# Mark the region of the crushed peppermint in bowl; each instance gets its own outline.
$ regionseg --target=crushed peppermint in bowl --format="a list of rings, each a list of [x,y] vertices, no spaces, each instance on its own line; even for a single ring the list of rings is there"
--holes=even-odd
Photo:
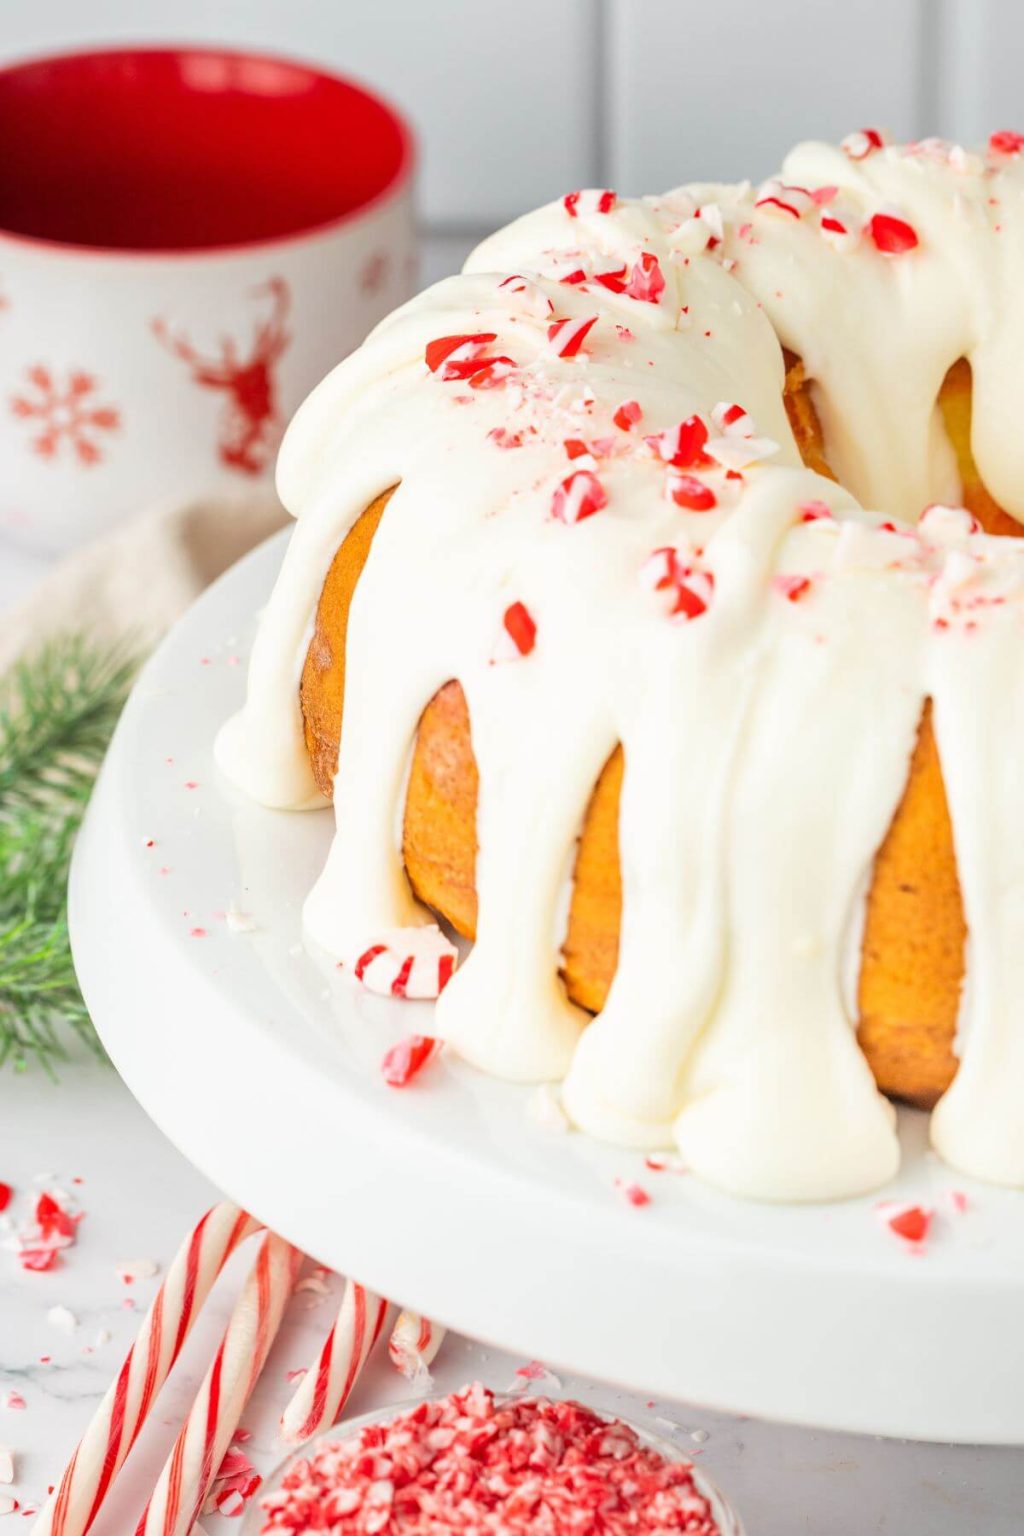
[[[739,1521],[716,1489],[675,1446],[626,1421],[605,1418],[579,1402],[538,1397],[500,1397],[477,1382],[458,1392],[425,1400],[391,1418],[375,1414],[326,1432],[293,1456],[279,1469],[250,1513],[249,1535],[388,1536],[558,1536],[655,1536],[689,1532],[689,1536],[743,1536]]]

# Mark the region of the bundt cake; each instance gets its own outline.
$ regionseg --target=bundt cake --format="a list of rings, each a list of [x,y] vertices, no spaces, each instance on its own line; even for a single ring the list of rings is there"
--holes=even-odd
[[[1024,755],[1024,541],[1024,439],[1016,419],[1024,399],[1024,137],[1001,132],[980,155],[934,140],[893,147],[872,129],[833,146],[801,145],[763,187],[696,185],[644,201],[581,190],[486,240],[463,271],[394,313],[305,403],[284,441],[278,485],[299,520],[253,649],[246,707],[221,733],[218,759],[235,782],[272,807],[335,803],[338,835],[304,914],[309,935],[372,990],[438,998],[435,1031],[477,1066],[519,1081],[558,1080],[571,1122],[604,1139],[649,1148],[675,1144],[693,1171],[736,1195],[782,1199],[835,1198],[883,1185],[899,1165],[891,1096],[932,1109],[932,1143],[952,1165],[987,1180],[1024,1185],[1024,809],[1014,778]],[[461,965],[434,916],[476,943]]]

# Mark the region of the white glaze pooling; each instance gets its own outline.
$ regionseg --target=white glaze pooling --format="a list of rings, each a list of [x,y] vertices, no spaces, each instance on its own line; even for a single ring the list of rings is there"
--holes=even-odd
[[[675,1140],[696,1172],[737,1193],[770,1198],[836,1197],[884,1183],[898,1163],[891,1113],[857,1048],[840,978],[870,865],[901,795],[924,698],[933,697],[972,935],[963,1070],[936,1116],[937,1141],[948,1159],[992,1179],[1024,1183],[1024,1149],[1015,1114],[1024,1088],[1024,1040],[1009,1020],[1024,989],[1014,931],[1024,819],[1006,780],[999,822],[980,812],[991,764],[1012,765],[1024,747],[1024,711],[990,706],[1013,692],[1021,622],[1022,548],[971,533],[965,515],[934,511],[920,530],[886,531],[845,492],[801,468],[782,405],[782,337],[816,380],[829,453],[887,512],[913,516],[937,489],[950,490],[949,452],[936,425],[935,397],[948,366],[966,354],[976,369],[975,451],[988,485],[1024,513],[1019,439],[984,422],[985,402],[1004,426],[1008,401],[1021,401],[1022,371],[1004,340],[1024,324],[1010,246],[1024,237],[1021,175],[1015,158],[983,163],[943,149],[884,150],[860,162],[821,146],[804,146],[784,169],[840,190],[796,198],[793,215],[744,188],[692,189],[602,212],[551,205],[489,240],[456,277],[402,308],[306,402],[286,440],[278,478],[299,523],[254,653],[247,708],[221,739],[222,762],[253,794],[274,804],[308,804],[312,790],[296,684],[324,574],[338,545],[371,498],[397,483],[350,609],[344,733],[335,792],[339,836],[305,913],[312,937],[350,965],[385,931],[428,920],[410,895],[395,834],[409,752],[424,703],[453,676],[467,695],[480,778],[477,946],[437,1003],[437,1030],[472,1062],[515,1079],[567,1078],[566,1103],[576,1123],[604,1137],[649,1146]],[[619,967],[604,1013],[588,1028],[558,981],[560,895],[592,784],[619,741],[627,759],[619,826],[624,898]],[[711,511],[686,511],[669,498],[676,474],[644,440],[697,413],[711,422],[710,461],[683,469],[718,500]],[[480,357],[511,357],[515,370],[495,389],[427,370],[424,349],[440,337],[493,332]],[[607,505],[577,524],[551,516],[557,486],[580,467],[597,477]],[[917,248],[883,255],[861,227],[877,211],[894,212],[918,234]],[[536,625],[536,647],[518,655],[501,623],[513,603],[524,603]],[[548,326],[598,316],[576,357],[555,355]],[[714,407],[736,401],[752,419],[726,426]],[[635,293],[611,291],[594,276],[621,270]],[[623,401],[639,402],[639,423],[615,425]],[[569,461],[565,443],[583,439],[590,455]],[[822,234],[829,211],[853,234]]]

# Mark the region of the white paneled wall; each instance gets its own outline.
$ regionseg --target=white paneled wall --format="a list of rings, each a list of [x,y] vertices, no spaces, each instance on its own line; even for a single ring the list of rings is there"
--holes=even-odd
[[[598,183],[637,193],[696,178],[760,177],[773,169],[789,144],[805,136],[838,137],[852,127],[879,122],[906,136],[936,132],[975,140],[997,126],[1021,126],[1020,81],[1024,59],[1024,0],[500,0],[33,0],[0,0],[0,61],[54,48],[102,41],[189,38],[285,51],[364,78],[401,103],[419,130],[423,148],[420,200],[431,243],[429,275],[450,268],[477,234],[574,185]]]

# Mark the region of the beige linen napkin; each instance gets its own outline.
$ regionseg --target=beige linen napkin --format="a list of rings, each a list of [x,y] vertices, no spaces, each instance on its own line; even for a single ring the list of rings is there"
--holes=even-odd
[[[73,631],[110,639],[130,636],[143,648],[153,643],[208,584],[250,549],[289,521],[273,492],[263,489],[186,503],[160,504],[62,561],[0,624],[0,673],[17,657],[57,632]]]

